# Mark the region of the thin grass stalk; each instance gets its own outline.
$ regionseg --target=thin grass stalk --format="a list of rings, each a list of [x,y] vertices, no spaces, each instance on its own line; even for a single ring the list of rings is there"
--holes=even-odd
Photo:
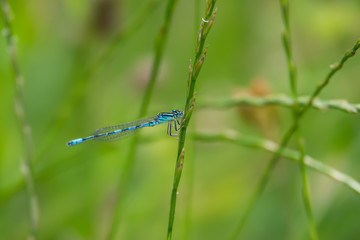
[[[307,104],[303,107],[299,113],[299,118],[303,115],[308,111],[315,99],[320,93],[328,84],[335,73],[339,71],[343,66],[347,60],[355,55],[357,50],[360,48],[360,39],[358,39],[354,46],[350,50],[346,52],[340,61],[331,65],[330,66],[331,70],[323,82],[320,83],[311,96]]]
[[[216,132],[212,133],[208,132],[195,132],[192,136],[193,139],[199,142],[230,142],[241,146],[263,150],[272,153],[276,153],[279,148],[279,145],[273,141],[257,137],[241,134],[233,130],[229,130],[222,132]],[[348,175],[340,171],[325,164],[324,161],[317,160],[308,155],[304,156],[304,162],[306,166],[320,173],[325,175],[338,182],[344,185],[357,194],[360,195],[360,182]],[[299,162],[301,153],[300,151],[293,150],[285,147],[281,153],[281,156],[292,161]]]
[[[282,35],[283,44],[286,55],[289,74],[289,78],[291,89],[291,90],[295,104],[296,106],[297,102],[297,84],[296,71],[296,67],[292,57],[291,45],[290,36],[289,14],[289,7],[288,0],[280,0],[281,10],[284,28]]]
[[[307,215],[310,238],[314,240],[318,239],[318,233],[316,225],[311,206],[310,199],[308,180],[306,175],[305,154],[305,146],[304,141],[299,130],[297,130],[296,137],[297,146],[299,150],[300,154],[299,159],[300,170],[301,170],[303,192],[302,192],[305,210]]]
[[[14,76],[14,81],[15,95],[14,104],[16,116],[18,120],[23,143],[24,155],[21,160],[21,169],[23,174],[27,192],[27,198],[29,210],[30,233],[29,234],[28,239],[37,239],[39,216],[39,209],[35,185],[32,161],[33,157],[33,143],[31,133],[31,128],[27,120],[25,111],[24,88],[23,90],[24,83],[24,79],[21,73],[19,64],[16,52],[15,39],[11,25],[11,10],[7,0],[1,0],[1,8],[5,26],[3,32],[5,36],[10,58],[12,68]]]
[[[215,0],[208,0],[206,4],[205,16],[202,20],[198,37],[196,44],[196,51],[194,60],[194,64],[190,63],[189,70],[189,75],[187,93],[184,111],[184,114],[182,126],[180,130],[179,139],[177,159],[176,161],[172,192],[171,195],[169,216],[167,236],[167,240],[171,240],[173,231],[173,226],[174,222],[178,187],[181,179],[181,175],[184,162],[184,153],[185,141],[188,125],[194,108],[195,100],[195,90],[197,78],[200,72],[202,66],[205,59],[206,53],[207,48],[204,47],[206,38],[213,24],[216,13]]]
[[[256,107],[271,106],[279,106],[293,109],[295,105],[293,98],[282,94],[280,95],[271,95],[264,97],[247,96],[237,97],[232,97],[201,99],[198,100],[197,103],[198,108],[219,108],[219,109],[244,105]],[[325,110],[332,109],[341,111],[346,113],[355,114],[360,112],[360,104],[356,104],[350,103],[344,99],[337,99],[323,100],[316,98],[311,105],[311,108],[318,110]],[[310,97],[308,96],[298,97],[298,103],[299,107],[303,107],[308,104]]]
[[[297,84],[296,67],[292,56],[292,52],[290,36],[289,9],[289,4],[288,0],[280,0],[281,9],[284,28],[283,34],[283,44],[287,59],[288,66],[289,78],[294,104],[293,113],[294,123],[298,126],[296,129],[296,141],[298,148],[300,152],[300,157],[299,162],[303,187],[303,194],[302,194],[307,217],[311,239],[315,240],[318,239],[317,229],[315,223],[311,207],[310,200],[308,182],[306,173],[306,169],[304,161],[305,153],[305,146],[300,129],[301,129],[299,120],[298,115],[299,110]]]
[[[138,117],[141,118],[145,116],[149,105],[157,77],[163,55],[164,50],[169,28],[177,0],[169,0],[166,8],[164,22],[156,38],[155,43],[155,54],[151,73],[150,78],[145,90],[144,96],[142,100]],[[118,186],[118,192],[116,202],[116,207],[111,226],[108,238],[110,240],[115,239],[118,233],[120,223],[123,209],[124,200],[131,178],[132,173],[133,171],[135,155],[137,145],[139,138],[136,134],[130,143],[129,150]]]
[[[254,206],[256,201],[260,196],[263,191],[270,176],[275,166],[278,161],[283,150],[287,145],[291,137],[295,132],[297,128],[297,121],[294,121],[293,123],[287,131],[284,136],[279,147],[272,157],[269,162],[251,199],[242,219],[239,224],[237,229],[235,232],[233,240],[240,236],[240,235],[244,225],[248,218]],[[325,79],[325,81],[318,86],[315,90],[308,102],[301,110],[298,114],[298,121],[306,113],[312,104],[313,100],[319,95],[321,91],[329,82],[333,76],[343,65],[350,57],[354,56],[357,50],[360,46],[360,39],[355,44],[351,50],[346,52],[340,62],[331,66],[337,66],[332,68],[332,69]]]

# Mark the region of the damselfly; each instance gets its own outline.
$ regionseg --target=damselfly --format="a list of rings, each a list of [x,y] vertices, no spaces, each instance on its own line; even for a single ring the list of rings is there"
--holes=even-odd
[[[145,127],[150,127],[164,123],[168,123],[167,132],[172,137],[172,128],[174,127],[175,131],[179,131],[181,124],[181,119],[183,116],[183,112],[179,110],[175,109],[170,112],[163,112],[159,113],[155,116],[137,120],[132,122],[124,123],[112,126],[110,126],[98,129],[91,135],[87,137],[80,138],[69,141],[67,144],[69,146],[75,145],[92,139],[98,141],[103,141],[116,140],[123,137],[135,132],[139,129]]]

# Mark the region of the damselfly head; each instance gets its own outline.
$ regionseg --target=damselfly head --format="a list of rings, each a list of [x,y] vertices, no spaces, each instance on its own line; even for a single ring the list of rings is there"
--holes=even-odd
[[[184,112],[176,109],[174,109],[173,111],[172,109],[172,113],[175,117],[180,118],[182,118],[184,113],[182,113]]]

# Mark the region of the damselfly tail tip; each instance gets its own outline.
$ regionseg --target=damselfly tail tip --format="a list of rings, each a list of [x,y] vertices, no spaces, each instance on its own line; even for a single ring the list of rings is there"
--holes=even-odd
[[[75,139],[67,142],[67,146],[70,146],[75,145],[84,141],[83,140],[82,138],[78,138],[80,139]]]

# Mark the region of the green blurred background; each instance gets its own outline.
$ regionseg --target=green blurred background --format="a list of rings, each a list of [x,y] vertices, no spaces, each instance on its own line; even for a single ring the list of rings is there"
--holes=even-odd
[[[39,202],[39,239],[104,239],[110,228],[119,180],[128,151],[130,139],[107,143],[90,142],[69,148],[65,143],[71,139],[86,136],[98,127],[136,120],[152,63],[154,40],[163,21],[166,1],[137,0],[47,1],[43,0],[25,1],[11,1],[13,30],[16,37],[17,56],[25,82],[25,107],[33,138],[35,186]],[[240,93],[253,94],[290,93],[286,63],[281,38],[282,26],[279,1],[221,1],[217,1],[218,13],[207,41],[208,53],[198,81],[196,98],[201,99],[232,96]],[[188,147],[194,157],[186,159],[178,197],[173,239],[226,239],[232,234],[271,155],[261,151],[224,143],[211,144],[196,142]],[[329,71],[329,65],[339,60],[345,51],[351,47],[360,35],[360,0],[298,0],[289,2],[294,56],[298,69],[299,95],[309,95]],[[120,228],[121,239],[165,239],[167,229],[170,197],[177,150],[177,140],[166,135],[166,125],[142,130],[129,190],[123,197],[125,205]],[[29,229],[27,194],[19,164],[24,150],[20,129],[15,113],[13,75],[5,40],[0,37],[0,181],[0,239],[26,239]],[[308,239],[307,221],[303,205],[301,177],[298,164],[282,159],[276,168],[271,180],[244,229],[242,239]],[[194,0],[179,0],[173,16],[160,73],[150,104],[148,116],[175,108],[184,109],[189,60],[194,57],[196,33],[203,14],[204,2],[200,1],[200,13],[196,13]],[[306,150],[308,154],[348,174],[356,179],[360,179],[360,133],[359,116],[335,111],[317,111],[311,110],[302,121],[302,132],[306,140]],[[333,180],[310,169],[308,173],[312,207],[321,239],[360,239],[360,196]],[[191,131],[221,131],[231,128],[243,133],[279,141],[283,133],[291,123],[291,112],[282,108],[205,110],[196,108]],[[320,96],[324,99],[346,99],[351,102],[360,103],[360,56],[357,55],[347,63]],[[190,173],[194,178],[191,221],[186,223]],[[98,58],[106,48],[109,52],[104,58]],[[4,28],[4,21],[0,19],[0,27]]]

